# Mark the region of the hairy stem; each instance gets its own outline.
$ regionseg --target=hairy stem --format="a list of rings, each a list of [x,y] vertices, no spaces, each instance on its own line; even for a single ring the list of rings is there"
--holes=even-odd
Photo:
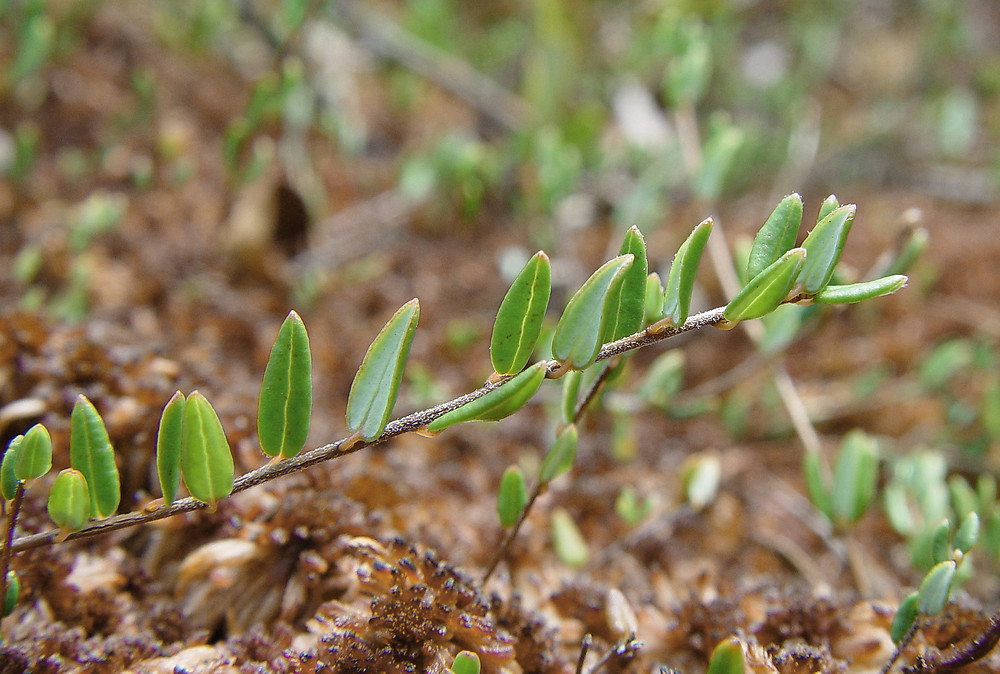
[[[13,546],[13,539],[16,522],[23,501],[24,489],[24,481],[18,481],[13,498],[7,513],[2,552],[0,556],[0,604],[6,601],[8,582],[7,578]]]
[[[356,443],[342,450],[342,439],[275,464],[267,464],[236,478],[232,493],[236,494],[250,488],[305,469],[316,464],[365,449],[406,433],[417,431],[447,412],[463,406],[484,395],[503,382],[507,378],[431,408],[419,411],[390,422],[380,436],[372,441]],[[188,497],[152,510],[139,510],[111,517],[68,535],[64,540],[74,540],[96,536],[208,507],[206,503]],[[655,334],[648,334],[644,330],[603,346],[597,358],[600,361],[691,331],[723,322],[723,308],[719,307],[691,317],[683,325]],[[19,537],[6,547],[8,554],[53,544],[60,531],[50,530],[40,533]],[[561,374],[562,364],[554,361],[549,367],[547,375],[550,379]]]

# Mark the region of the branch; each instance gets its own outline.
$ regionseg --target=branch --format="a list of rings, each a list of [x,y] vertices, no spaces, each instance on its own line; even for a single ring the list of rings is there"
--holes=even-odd
[[[250,488],[305,469],[311,466],[383,443],[397,436],[419,430],[447,412],[461,407],[486,394],[507,380],[507,376],[467,394],[425,410],[419,411],[390,422],[380,436],[372,441],[358,441],[341,450],[346,438],[274,464],[266,464],[237,478],[233,486],[232,495]],[[76,540],[100,535],[208,507],[207,503],[188,497],[152,510],[139,510],[111,517],[67,536],[64,540]],[[720,307],[691,317],[683,324],[651,335],[644,330],[603,346],[597,358],[601,361],[623,353],[641,348],[683,333],[722,323],[724,307]],[[54,544],[60,530],[49,530],[40,533],[18,537],[7,549],[13,553]],[[547,378],[555,378],[562,374],[563,364],[552,360],[547,371]]]

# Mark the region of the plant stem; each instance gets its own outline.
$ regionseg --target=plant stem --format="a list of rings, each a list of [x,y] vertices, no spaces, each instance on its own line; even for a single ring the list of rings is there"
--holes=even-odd
[[[0,556],[0,604],[5,603],[8,584],[7,579],[12,551],[14,531],[18,515],[23,501],[24,489],[24,482],[18,480],[13,499],[7,512],[2,552]]]
[[[465,405],[479,398],[506,381],[507,377],[499,381],[431,408],[419,411],[390,422],[380,436],[373,441],[359,442],[342,451],[343,440],[328,444],[275,464],[266,464],[235,479],[232,495],[250,488],[305,469],[311,466],[379,444],[400,435],[419,430],[447,412]],[[96,536],[208,507],[206,503],[188,497],[150,511],[139,510],[109,518],[66,536],[65,540],[74,540]],[[596,360],[601,361],[691,331],[718,324],[723,321],[723,306],[690,317],[684,324],[656,334],[649,334],[644,330],[603,346]],[[18,538],[5,548],[11,552],[17,552],[53,544],[60,530],[51,530]],[[547,372],[547,378],[557,378],[563,365],[553,360]]]
[[[510,547],[527,517],[533,505],[539,496],[546,490],[548,483],[538,482],[513,527],[508,530],[490,565],[484,574],[481,583],[485,585],[488,581],[498,566],[501,561],[505,558]]]

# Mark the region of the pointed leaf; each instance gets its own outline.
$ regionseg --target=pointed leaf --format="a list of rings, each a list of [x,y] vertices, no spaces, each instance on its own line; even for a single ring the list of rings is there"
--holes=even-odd
[[[951,527],[948,519],[943,519],[933,531],[931,538],[931,555],[933,563],[939,563],[951,559],[951,554],[952,550],[950,543]]]
[[[807,251],[807,257],[798,280],[804,294],[812,295],[823,289],[830,281],[843,250],[857,207],[851,204],[836,209],[818,223],[806,238],[801,247]]]
[[[787,298],[803,265],[806,255],[804,249],[796,248],[787,252],[767,268],[752,278],[749,282],[731,301],[724,310],[725,319],[732,322],[759,318],[771,312]]]
[[[583,378],[583,372],[574,370],[566,373],[563,378],[562,389],[561,404],[563,419],[563,423],[573,423],[580,389]]]
[[[508,381],[495,388],[479,398],[446,413],[429,424],[427,430],[433,434],[456,424],[474,420],[489,421],[497,421],[521,409],[537,391],[545,377],[546,367],[545,361],[539,361]]]
[[[312,401],[311,362],[309,342],[305,326],[296,312],[291,311],[283,322],[271,351],[265,370],[259,397],[258,418],[258,436],[261,448],[266,455],[290,458],[299,454],[304,447],[310,426]]]
[[[691,233],[680,247],[675,255],[668,274],[664,298],[664,319],[670,323],[666,327],[683,325],[689,314],[690,302],[696,274],[704,248],[713,227],[713,220],[708,218],[695,227]]]
[[[526,264],[514,280],[499,308],[493,330],[490,348],[491,361],[495,371],[501,374],[512,374],[522,371],[532,354],[539,337],[551,290],[551,266],[548,256],[542,251],[538,251]]]
[[[180,455],[182,440],[182,429],[183,413],[186,401],[184,395],[180,391],[176,391],[165,406],[161,416],[157,437],[156,455],[157,471],[159,481],[164,500],[167,505],[171,504],[176,498],[180,480]]]
[[[980,530],[980,520],[977,512],[970,512],[964,518],[955,536],[953,543],[953,548],[965,554],[969,552],[978,539]]]
[[[711,656],[706,674],[744,674],[744,661],[743,648],[739,639],[734,636],[723,640],[714,650]]]
[[[229,495],[232,491],[235,474],[233,458],[228,441],[216,412],[208,400],[196,390],[188,397],[183,410],[181,453],[181,472],[186,487],[192,497],[208,504],[213,510],[217,501]]]
[[[2,495],[3,499],[9,501],[13,499],[19,481],[16,476],[14,470],[17,449],[23,439],[23,435],[18,435],[10,441],[0,464],[0,495]]]
[[[7,571],[7,587],[6,594],[4,598],[3,611],[2,617],[8,616],[13,612],[16,607],[19,597],[21,586],[19,578],[13,570]]]
[[[71,415],[70,465],[85,477],[89,489],[91,506],[90,517],[96,519],[103,519],[114,513],[120,501],[120,483],[113,450],[102,418],[91,402],[85,396],[79,395],[75,403]]]
[[[846,304],[859,302],[894,293],[906,285],[908,278],[902,275],[894,275],[860,283],[845,285],[828,285],[815,295],[812,299],[815,303],[824,304]]]
[[[660,321],[664,316],[664,289],[659,275],[655,272],[647,275],[645,295],[645,310],[644,323],[647,325]]]
[[[528,499],[526,482],[523,473],[518,466],[510,466],[505,470],[500,483],[497,500],[497,510],[502,528],[509,528],[516,523]]]
[[[817,223],[820,222],[836,209],[840,207],[840,203],[836,196],[831,194],[823,202],[820,207],[817,219]]]
[[[59,473],[52,485],[49,495],[47,509],[51,520],[65,533],[74,532],[82,529],[90,517],[91,507],[90,491],[86,479],[82,473],[74,469],[65,469]]]
[[[539,483],[547,484],[559,476],[569,471],[572,467],[575,458],[578,442],[578,433],[575,424],[570,424],[563,429],[542,461],[539,471]]]
[[[52,441],[46,428],[40,424],[35,424],[24,435],[16,450],[13,469],[15,478],[20,481],[27,481],[39,478],[48,472],[52,465]]]
[[[918,607],[919,612],[925,615],[935,615],[943,609],[948,600],[957,567],[956,562],[947,559],[935,565],[927,574],[921,583],[919,590]]]
[[[771,265],[794,246],[802,217],[802,201],[798,194],[793,193],[787,196],[779,203],[758,232],[751,248],[747,266],[747,279],[751,280]]]
[[[803,466],[806,483],[810,499],[815,507],[829,519],[834,520],[831,490],[823,474],[822,458],[818,451],[807,451],[803,458]]]
[[[614,295],[613,291],[622,274],[635,258],[629,254],[614,258],[600,267],[570,299],[555,329],[552,347],[553,357],[572,369],[584,369],[594,362],[601,348],[605,324],[610,318],[606,309],[608,297]]]
[[[918,592],[914,591],[909,594],[901,603],[893,619],[890,630],[890,636],[894,644],[899,644],[919,615],[918,602],[919,597]]]
[[[619,255],[631,254],[634,258],[632,264],[622,273],[620,282],[616,284],[614,294],[609,294],[608,319],[601,340],[606,343],[617,340],[639,331],[642,327],[645,308],[645,294],[647,271],[647,262],[646,245],[643,237],[637,226],[632,226],[625,235]]]
[[[586,542],[569,513],[563,507],[557,507],[552,510],[551,519],[552,544],[557,557],[565,564],[575,567],[581,567],[586,563],[589,556],[589,552]]]
[[[878,469],[878,451],[876,441],[861,430],[853,430],[845,436],[834,469],[832,501],[834,521],[843,524],[855,522],[867,509],[876,494]]]
[[[348,400],[346,418],[348,429],[352,432],[358,432],[364,441],[372,441],[380,436],[386,426],[398,393],[404,368],[419,317],[419,304],[416,298],[402,306],[389,320],[371,344],[353,381]]]

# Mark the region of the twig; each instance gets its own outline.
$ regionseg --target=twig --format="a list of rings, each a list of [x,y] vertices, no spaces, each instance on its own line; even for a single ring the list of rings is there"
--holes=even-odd
[[[276,464],[267,464],[235,479],[233,494],[302,470],[316,464],[380,444],[399,435],[419,430],[447,412],[470,403],[502,384],[505,379],[431,408],[413,413],[389,423],[381,435],[374,440],[355,443],[341,451],[342,440],[309,451]],[[141,510],[112,517],[66,536],[65,540],[77,540],[139,525],[207,507],[206,503],[188,497],[150,511]],[[690,317],[683,325],[650,335],[644,330],[603,346],[596,360],[601,361],[691,331],[718,324],[723,321],[723,308],[721,307]],[[57,529],[17,538],[7,549],[11,552],[18,552],[52,544],[60,533]],[[552,379],[561,374],[562,364],[554,362],[548,367],[547,376]]]
[[[485,585],[488,581],[500,563],[506,556],[509,549],[538,497],[546,490],[548,483],[538,482],[536,485],[513,527],[508,530],[490,565],[484,574],[481,583]]]
[[[889,674],[899,657],[912,640],[915,635],[918,628],[919,618],[912,623],[907,631],[900,640],[890,658],[882,668],[878,674]]]
[[[12,501],[7,512],[5,538],[0,556],[0,608],[6,601],[8,582],[7,578],[13,546],[14,528],[23,501],[24,489],[24,481],[18,481]]]
[[[582,674],[585,659],[593,642],[593,638],[591,634],[587,633],[582,639],[581,648],[575,672],[575,674]]]

